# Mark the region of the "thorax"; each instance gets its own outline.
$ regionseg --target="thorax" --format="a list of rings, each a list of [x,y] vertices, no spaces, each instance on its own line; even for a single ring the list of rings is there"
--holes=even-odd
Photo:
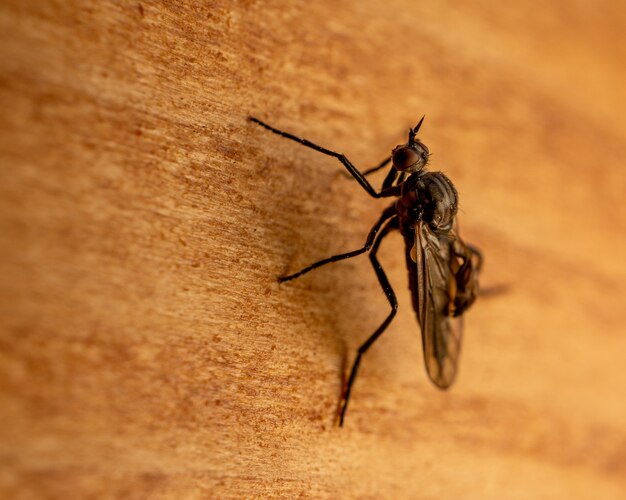
[[[451,230],[458,207],[458,194],[452,182],[441,172],[425,172],[411,175],[402,185],[401,193],[396,205],[398,213],[401,231],[405,234],[412,234],[416,223],[421,221],[429,224],[432,230],[438,233],[447,232]]]

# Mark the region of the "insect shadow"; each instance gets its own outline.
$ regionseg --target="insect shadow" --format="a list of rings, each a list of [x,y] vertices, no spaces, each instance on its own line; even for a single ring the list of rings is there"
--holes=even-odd
[[[478,294],[478,276],[483,260],[479,250],[461,239],[456,222],[458,207],[458,194],[452,182],[441,172],[429,172],[426,168],[430,155],[427,146],[416,137],[425,117],[413,128],[409,129],[407,142],[396,146],[388,157],[372,168],[361,172],[342,154],[273,127],[257,118],[249,116],[249,120],[274,133],[325,155],[336,158],[364,190],[373,198],[394,198],[393,203],[386,208],[370,230],[363,245],[357,249],[320,260],[294,273],[279,277],[279,283],[288,282],[324,265],[358,256],[367,253],[376,276],[391,308],[386,318],[358,349],[342,394],[339,425],[343,426],[352,390],[362,357],[387,328],[397,313],[398,300],[376,255],[382,242],[391,231],[399,231],[405,240],[405,256],[413,305],[420,328],[426,371],[431,381],[440,389],[447,389],[455,381],[460,353],[463,327],[463,314],[474,302]],[[380,190],[376,190],[367,179],[367,175],[387,167],[391,164]]]

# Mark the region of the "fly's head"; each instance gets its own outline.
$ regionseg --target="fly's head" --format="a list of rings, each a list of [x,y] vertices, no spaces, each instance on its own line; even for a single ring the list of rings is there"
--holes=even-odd
[[[412,173],[418,172],[424,169],[428,161],[430,153],[427,147],[415,137],[422,124],[424,116],[416,126],[416,127],[409,130],[408,143],[399,145],[392,151],[392,159],[394,167],[399,171],[403,172]]]

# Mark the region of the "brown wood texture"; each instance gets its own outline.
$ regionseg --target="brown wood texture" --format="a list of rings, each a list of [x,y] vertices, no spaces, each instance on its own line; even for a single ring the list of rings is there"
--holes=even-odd
[[[363,0],[343,2],[3,1],[0,7],[0,341],[0,488],[3,498],[552,498],[626,498],[626,258],[626,171],[626,14],[623,2],[428,2]],[[482,248],[487,259],[481,284],[488,292],[468,314],[460,375],[452,390],[441,393],[428,382],[423,366],[419,333],[408,293],[401,237],[390,235],[381,249],[380,258],[400,299],[400,313],[390,328],[364,359],[344,429],[335,426],[342,381],[358,347],[384,318],[389,309],[366,256],[333,265],[280,287],[274,278],[332,254],[358,248],[386,202],[373,200],[342,174],[340,163],[273,135],[246,121],[249,114],[344,153],[363,169],[381,161],[423,114],[427,115],[420,137],[433,151],[432,168],[444,171],[457,185],[461,202],[460,222],[465,238]]]

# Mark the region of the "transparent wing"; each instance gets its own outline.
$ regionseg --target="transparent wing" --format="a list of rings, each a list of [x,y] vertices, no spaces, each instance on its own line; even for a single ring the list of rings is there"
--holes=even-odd
[[[417,314],[421,329],[425,364],[429,377],[438,388],[446,389],[452,384],[456,376],[462,337],[462,316],[454,317],[454,301],[457,283],[451,267],[451,253],[455,235],[452,231],[447,235],[436,235],[426,223],[418,222],[415,229],[414,259],[417,267]]]

